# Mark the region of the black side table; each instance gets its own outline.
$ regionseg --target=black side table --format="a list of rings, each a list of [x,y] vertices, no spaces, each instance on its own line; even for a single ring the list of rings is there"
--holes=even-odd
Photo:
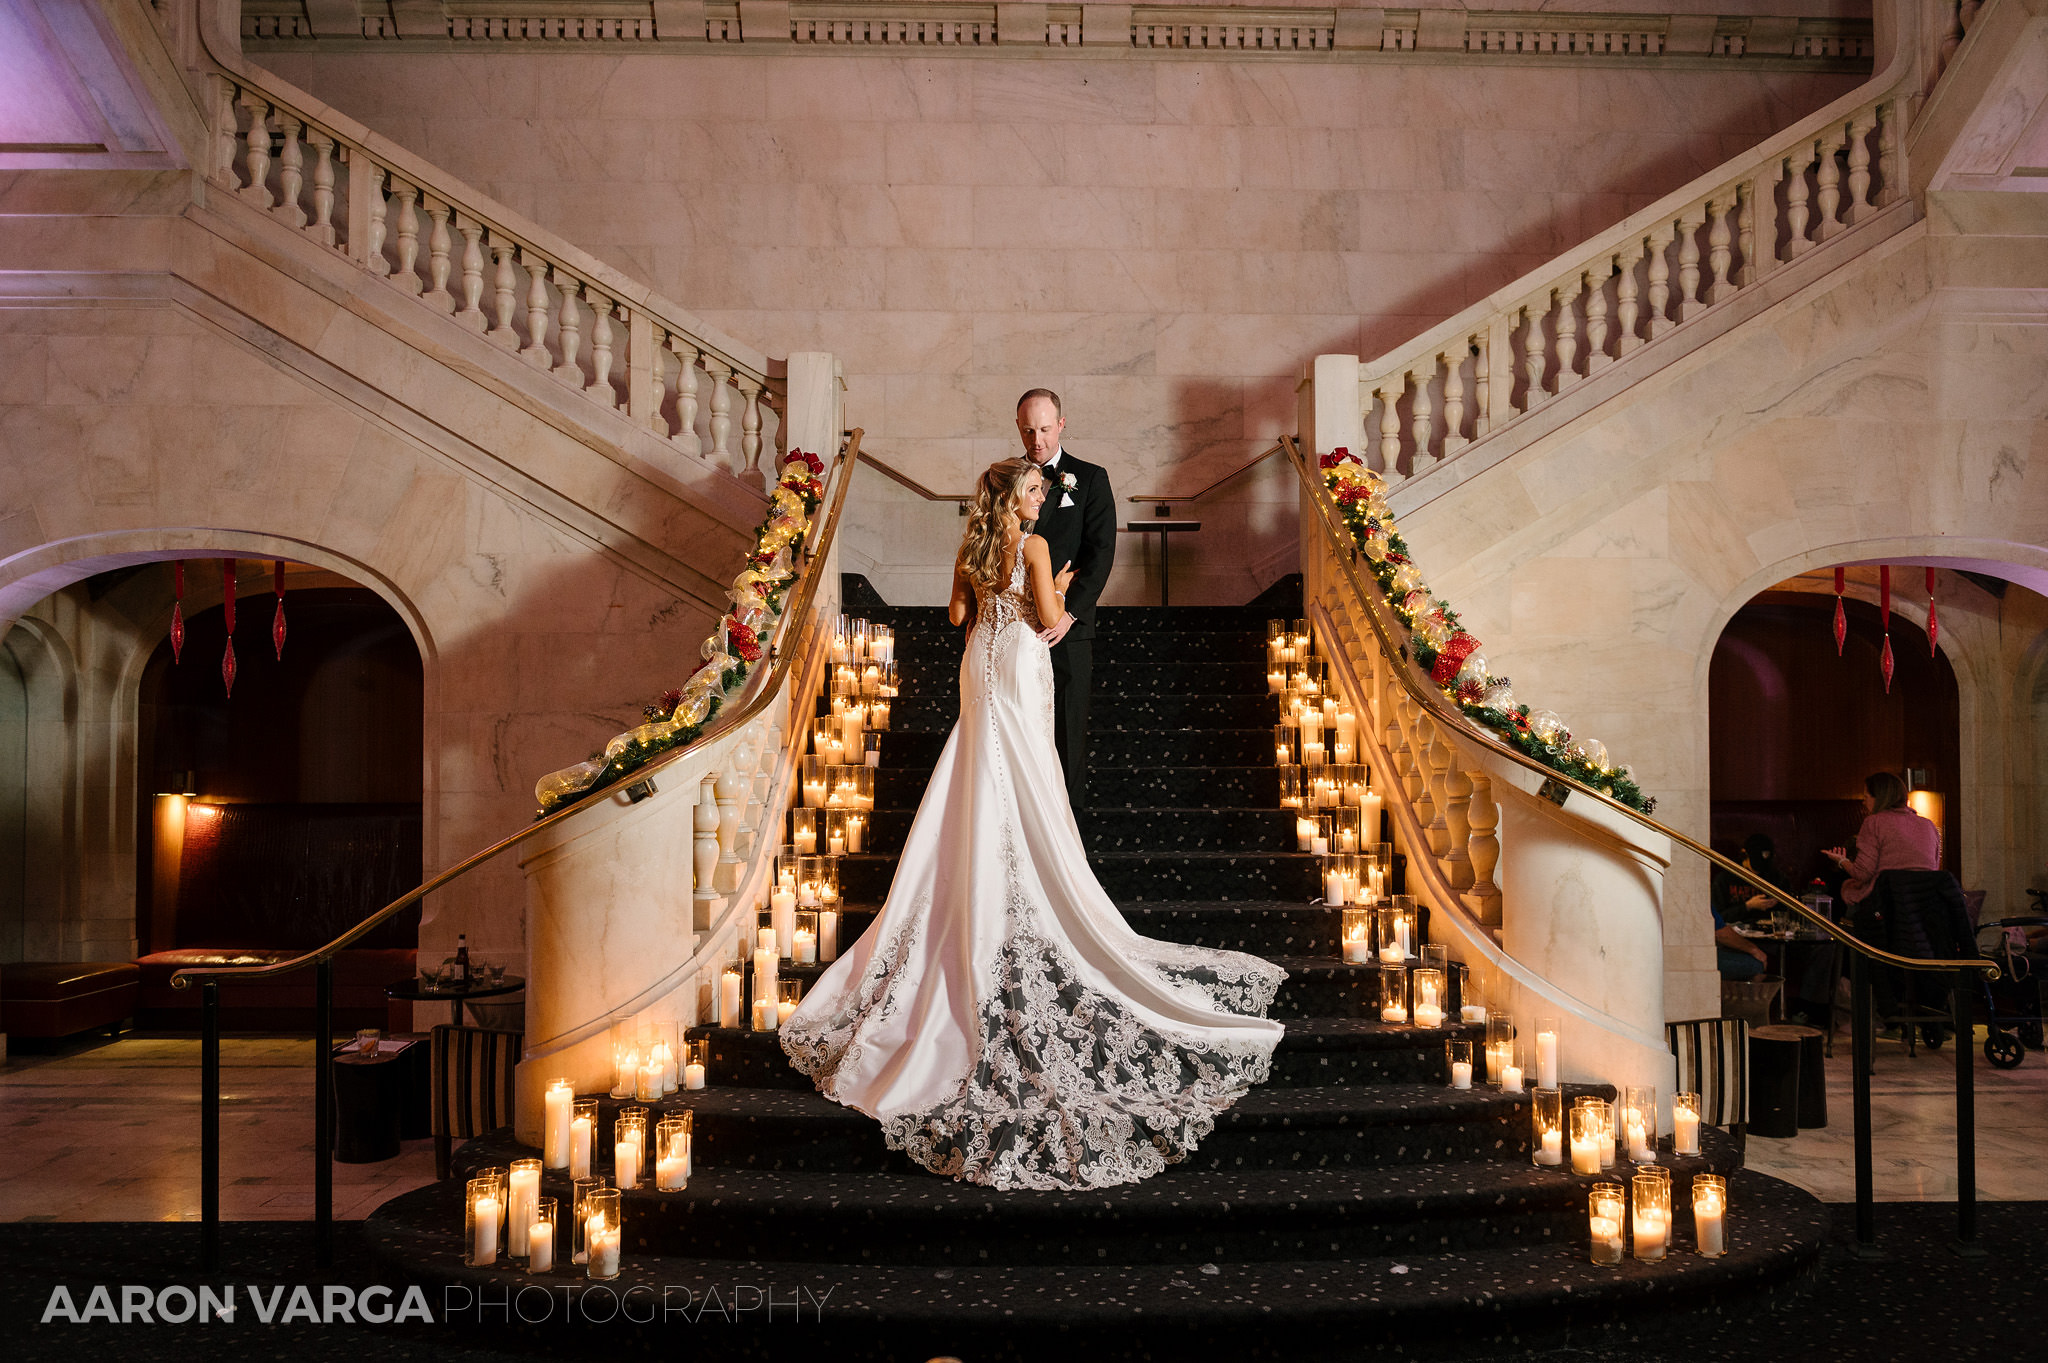
[[[335,1161],[346,1163],[374,1163],[399,1155],[417,1063],[416,1053],[425,1054],[418,1041],[409,1041],[395,1048],[366,1053],[347,1048],[332,1055],[335,1108]]]
[[[467,986],[424,986],[417,976],[390,985],[386,990],[387,998],[412,1001],[449,1001],[452,1007],[452,1022],[458,1026],[463,1025],[464,1003],[469,1000],[500,996],[523,991],[526,981],[521,977],[507,975],[498,985],[488,985],[477,981]]]

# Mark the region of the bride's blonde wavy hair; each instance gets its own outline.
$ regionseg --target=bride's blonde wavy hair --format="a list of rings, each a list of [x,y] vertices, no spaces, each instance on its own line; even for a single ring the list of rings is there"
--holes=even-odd
[[[1016,516],[1028,534],[1031,523],[1022,520],[1021,493],[1026,476],[1042,472],[1034,462],[1020,456],[993,463],[979,478],[960,552],[961,565],[971,582],[992,592],[1008,588],[1013,568],[1005,551],[1005,514]]]

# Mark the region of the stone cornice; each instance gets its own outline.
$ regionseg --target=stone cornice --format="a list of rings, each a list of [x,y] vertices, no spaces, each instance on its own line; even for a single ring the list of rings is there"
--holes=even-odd
[[[958,55],[1241,58],[1621,65],[1667,68],[1746,66],[1868,72],[1875,46],[1870,21],[1804,17],[1207,5],[869,0],[279,0],[242,0],[242,40],[250,51],[488,51],[555,49],[667,52],[950,52]]]

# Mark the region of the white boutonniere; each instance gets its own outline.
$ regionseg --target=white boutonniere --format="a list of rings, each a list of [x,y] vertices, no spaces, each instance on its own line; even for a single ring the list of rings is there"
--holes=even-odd
[[[1075,475],[1070,471],[1063,471],[1058,474],[1060,484],[1064,491],[1071,493],[1077,489],[1078,481]]]

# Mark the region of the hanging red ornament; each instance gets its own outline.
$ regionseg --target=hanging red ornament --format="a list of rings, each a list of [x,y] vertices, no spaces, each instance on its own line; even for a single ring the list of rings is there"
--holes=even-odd
[[[224,619],[227,637],[221,667],[221,673],[227,695],[231,697],[237,669],[232,636],[235,628],[236,582],[236,564],[234,559],[222,560],[224,599],[223,603]]]
[[[1849,617],[1841,609],[1841,594],[1849,582],[1849,569],[1835,569],[1835,657],[1841,657],[1841,646],[1849,637]]]
[[[274,562],[273,585],[276,602],[271,634],[277,659],[281,661],[283,646],[286,638],[285,595],[284,578],[285,564],[282,560]]]
[[[1881,656],[1881,670],[1887,696],[1894,673],[1894,660],[1889,633],[1889,616],[1891,600],[1891,574],[1888,566],[1880,566],[1880,596],[1881,616],[1884,634]]]
[[[174,665],[181,661],[182,648],[185,638],[185,627],[182,611],[182,598],[184,587],[184,565],[182,560],[174,561],[174,601],[170,627],[169,638],[173,652]]]
[[[1926,570],[1926,586],[1928,597],[1928,626],[1927,630],[1930,654],[1930,658],[1934,657],[1937,651],[1939,628],[1935,597],[1936,578],[1934,568],[1930,565]]]

